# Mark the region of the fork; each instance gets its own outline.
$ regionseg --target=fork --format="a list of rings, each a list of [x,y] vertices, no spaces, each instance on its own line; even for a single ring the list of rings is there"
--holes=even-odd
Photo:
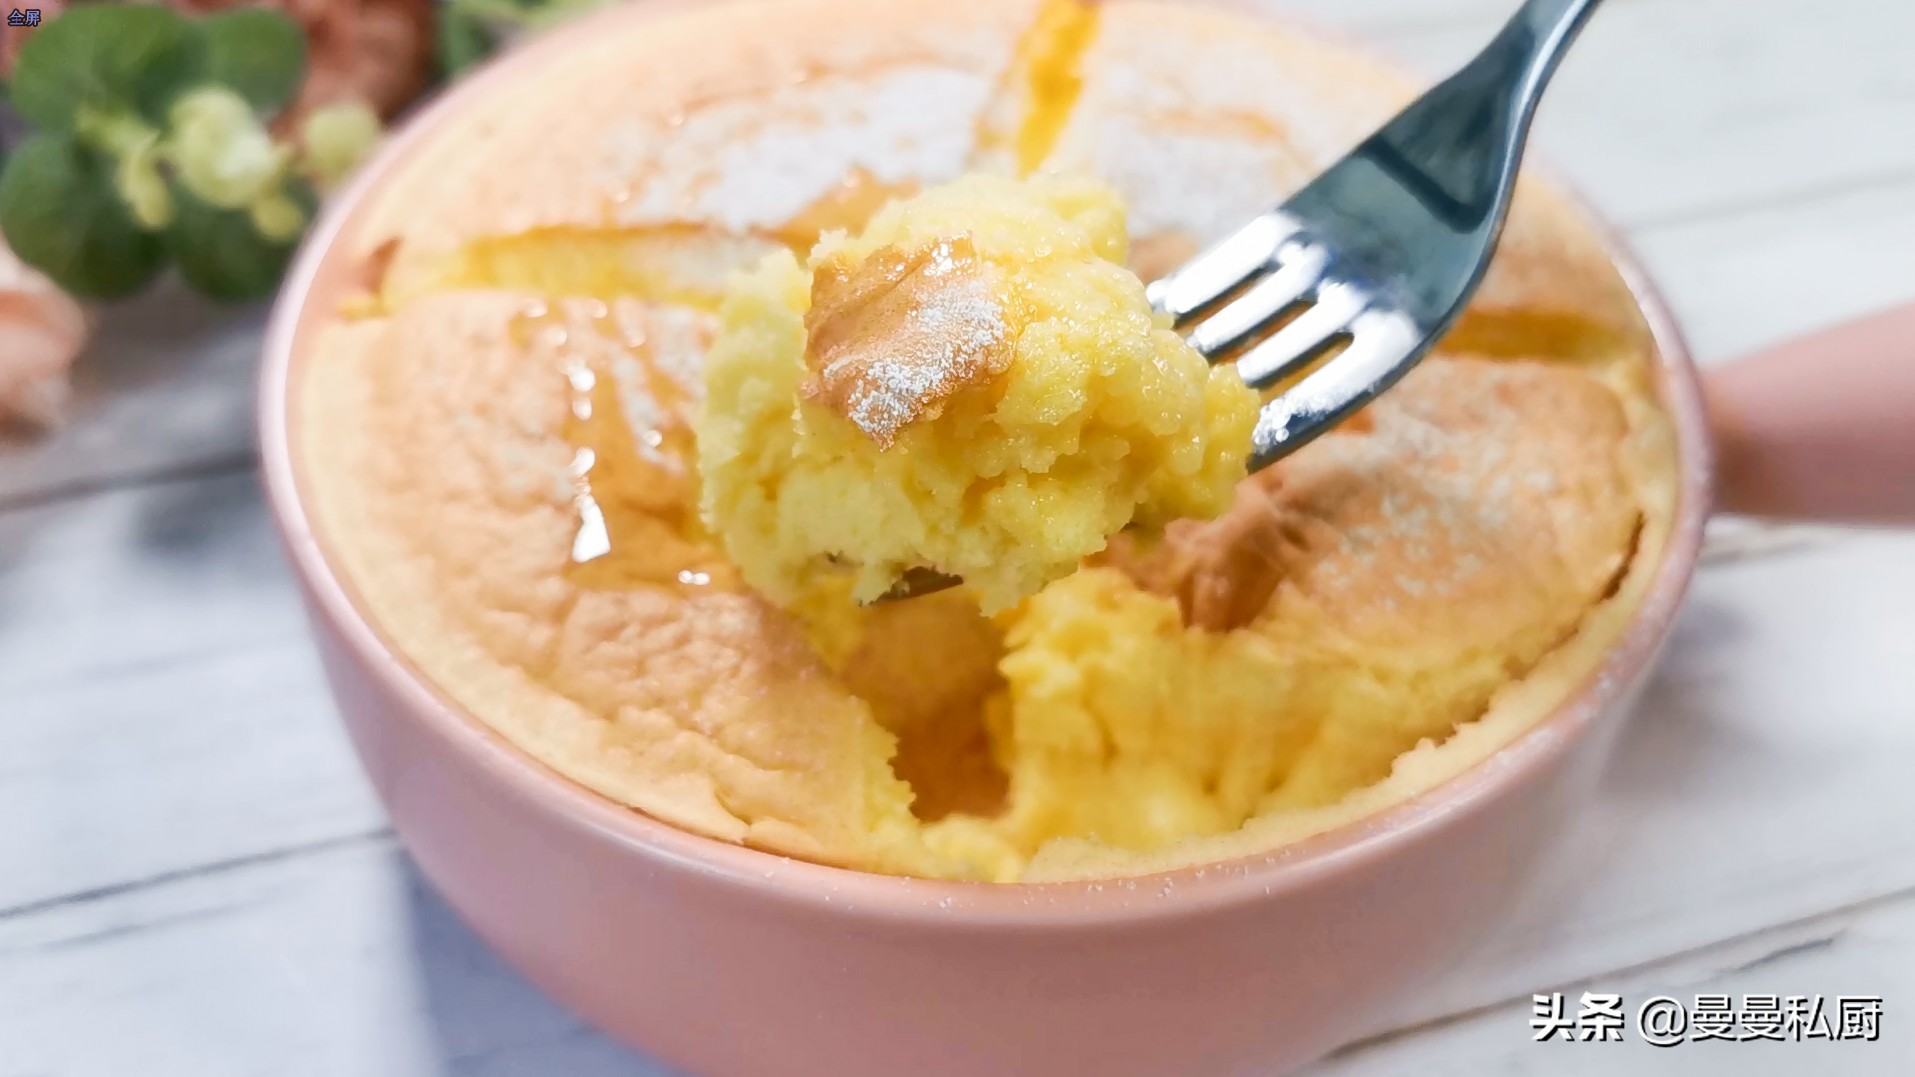
[[[1191,345],[1213,363],[1233,357],[1245,384],[1264,390],[1298,373],[1339,346],[1343,350],[1262,407],[1253,435],[1249,471],[1257,471],[1297,450],[1355,412],[1406,374],[1454,322],[1480,283],[1504,225],[1534,108],[1559,61],[1600,0],[1528,0],[1480,54],[1416,101],[1279,207],[1256,218],[1146,289],[1151,305],[1172,317]]]
[[[1278,207],[1259,216],[1146,288],[1150,304],[1172,318],[1190,345],[1212,363],[1233,359],[1249,387],[1265,390],[1308,369],[1295,384],[1262,406],[1254,429],[1248,471],[1259,471],[1328,431],[1402,378],[1453,324],[1482,280],[1506,218],[1531,120],[1546,83],[1600,0],[1527,0],[1484,50]],[[914,568],[878,601],[909,598],[957,584],[955,577]]]

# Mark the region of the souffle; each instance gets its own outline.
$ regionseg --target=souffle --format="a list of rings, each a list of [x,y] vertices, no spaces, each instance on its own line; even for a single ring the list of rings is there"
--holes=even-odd
[[[804,267],[781,251],[734,285],[720,314],[721,332],[706,363],[706,409],[698,434],[707,521],[751,587],[786,606],[796,606],[837,568],[854,568],[853,600],[878,600],[916,572],[958,577],[971,586],[986,613],[999,612],[1073,570],[1134,519],[1147,526],[1222,512],[1244,472],[1258,399],[1229,365],[1214,367],[1153,315],[1138,277],[1119,263],[1126,241],[1121,208],[1110,189],[1091,183],[974,175],[885,207],[856,239],[834,232],[819,242]]]
[[[1371,815],[1480,764],[1575,692],[1624,628],[1660,557],[1674,498],[1674,442],[1652,391],[1654,346],[1629,290],[1574,206],[1538,180],[1521,182],[1504,241],[1477,300],[1432,356],[1360,414],[1271,468],[1243,473],[1258,398],[1227,363],[1208,367],[1145,303],[1143,285],[1288,195],[1412,98],[1416,87],[1355,53],[1234,9],[1159,0],[711,0],[577,34],[562,58],[468,90],[483,95],[417,135],[342,238],[362,272],[295,370],[297,467],[322,541],[369,621],[448,698],[557,774],[670,825],[779,854],[874,872],[1005,882],[1121,877],[1256,855]],[[874,601],[919,570],[963,578],[964,585],[904,601]]]

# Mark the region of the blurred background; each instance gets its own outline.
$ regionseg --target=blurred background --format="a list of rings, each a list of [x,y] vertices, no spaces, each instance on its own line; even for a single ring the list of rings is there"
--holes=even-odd
[[[277,163],[244,191],[184,190],[165,208],[170,245],[147,266],[86,213],[86,183],[138,186],[136,170],[76,178],[38,219],[17,177],[0,181],[0,223],[23,253],[70,241],[81,254],[55,274],[83,303],[9,257],[0,267],[0,589],[0,1077],[303,1075],[654,1075],[665,1070],[599,1037],[521,980],[455,919],[398,849],[337,725],[257,484],[253,443],[254,370],[273,277],[317,199],[407,104],[493,49],[591,4],[397,0],[287,0],[277,11],[304,39],[303,80],[282,84],[235,67],[232,90],[274,116],[253,127],[207,124],[209,152],[259,152]],[[1609,773],[1598,809],[1578,822],[1520,909],[1465,966],[1313,1075],[1915,1074],[1915,534],[1759,526],[1720,520],[1673,643]],[[1566,62],[1538,121],[1536,149],[1614,222],[1655,275],[1706,365],[1915,296],[1915,5],[1906,0],[1609,0]],[[1535,993],[1690,996],[1698,993],[1884,996],[1880,1041],[1790,1044],[1533,1044],[1528,1024]],[[1514,0],[1259,0],[1354,36],[1434,77],[1480,48]],[[15,108],[0,129],[13,171],[41,113],[62,107],[29,66],[9,86]],[[242,229],[252,261],[239,268],[194,261],[195,228]],[[50,0],[5,28],[5,62],[60,13]],[[250,48],[284,31],[261,23],[231,31]],[[189,140],[142,142],[134,131],[124,156]]]

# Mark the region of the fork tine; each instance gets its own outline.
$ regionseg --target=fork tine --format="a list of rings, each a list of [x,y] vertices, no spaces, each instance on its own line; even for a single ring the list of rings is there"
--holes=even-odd
[[[1169,314],[1180,323],[1227,294],[1264,268],[1276,255],[1282,244],[1299,230],[1299,223],[1280,211],[1272,211],[1258,217],[1203,252],[1172,273],[1148,286],[1145,292],[1153,308]]]
[[[1411,318],[1397,310],[1371,309],[1356,315],[1350,324],[1351,344],[1344,352],[1262,407],[1253,434],[1249,470],[1254,472],[1302,447],[1395,383],[1414,365],[1425,349],[1425,338]]]
[[[1297,370],[1315,356],[1336,336],[1350,326],[1367,305],[1367,298],[1362,291],[1346,283],[1331,281],[1319,286],[1315,304],[1244,355],[1237,361],[1237,369],[1245,384],[1258,389],[1266,388]]]
[[[1244,341],[1306,296],[1317,286],[1328,254],[1321,246],[1291,242],[1277,257],[1278,269],[1257,282],[1243,294],[1192,328],[1187,337],[1192,347],[1212,363]]]

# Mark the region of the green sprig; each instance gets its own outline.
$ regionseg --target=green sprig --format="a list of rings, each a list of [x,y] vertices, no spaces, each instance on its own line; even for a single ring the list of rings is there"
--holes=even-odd
[[[367,149],[378,131],[376,118],[354,114],[329,126],[353,137],[333,137],[321,159],[307,160],[305,146],[276,143],[265,125],[296,98],[306,70],[306,42],[298,25],[279,11],[246,7],[192,20],[153,4],[95,3],[73,7],[47,23],[20,50],[9,89],[13,106],[37,129],[0,170],[0,231],[17,254],[77,296],[105,299],[135,293],[171,262],[190,285],[215,299],[242,300],[270,293],[318,201],[311,180],[330,182]]]
[[[183,278],[199,292],[217,300],[236,301],[258,298],[271,292],[290,258],[298,237],[275,240],[263,235],[247,210],[219,209],[187,193],[179,199],[177,222],[166,232],[166,245]],[[304,210],[310,216],[310,194],[306,194]]]
[[[443,73],[454,76],[482,61],[513,40],[539,33],[581,14],[607,6],[616,0],[448,0],[437,7],[436,30],[439,65]]]
[[[41,129],[71,129],[82,109],[135,112],[157,122],[174,99],[202,77],[205,66],[205,41],[190,23],[169,8],[145,4],[80,4],[51,20],[27,41],[16,59],[11,84],[12,103],[23,118]]]
[[[260,114],[274,115],[292,103],[300,88],[306,66],[306,42],[300,27],[278,11],[262,8],[242,8],[208,16],[197,24],[205,43],[205,62],[201,81],[227,86],[247,100]]]
[[[111,160],[82,144],[69,132],[54,130],[34,134],[9,158],[0,180],[0,229],[16,254],[72,293],[89,298],[119,298],[139,290],[159,272],[166,258],[162,238],[140,227],[114,189]]]

